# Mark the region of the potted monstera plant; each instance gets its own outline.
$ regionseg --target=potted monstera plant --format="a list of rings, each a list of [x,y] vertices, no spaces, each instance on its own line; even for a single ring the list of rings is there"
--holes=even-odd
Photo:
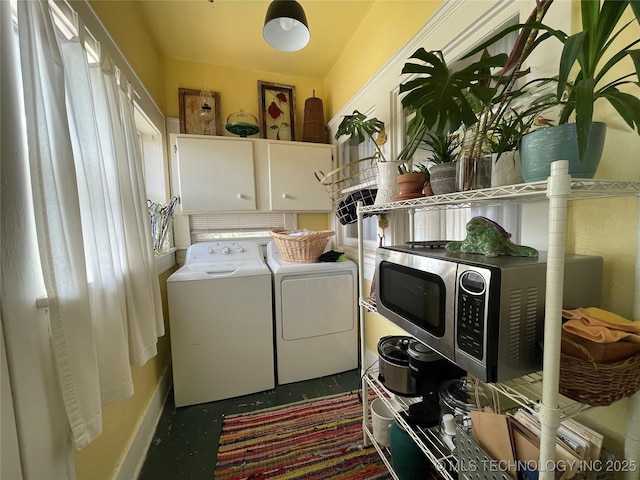
[[[377,191],[375,195],[375,204],[387,203],[395,200],[398,190],[396,178],[397,178],[397,162],[391,161],[387,161],[381,148],[386,140],[385,127],[384,122],[374,117],[370,118],[356,110],[352,114],[344,116],[336,131],[335,138],[337,139],[344,135],[348,135],[351,139],[356,139],[358,144],[362,143],[367,139],[371,140],[376,149],[375,161],[378,172],[377,181]]]
[[[624,30],[640,26],[640,0],[582,0],[580,4],[581,10],[582,30],[572,35],[542,26],[564,44],[559,66],[557,93],[561,108],[558,125],[533,131],[523,136],[520,148],[523,177],[525,181],[545,180],[549,176],[551,162],[561,159],[570,160],[569,173],[575,178],[593,178],[602,154],[606,129],[606,123],[593,121],[594,103],[605,99],[623,120],[640,135],[640,50],[632,48],[640,42],[640,38],[636,37],[615,51],[615,42]],[[631,9],[633,18],[629,23],[621,20],[627,8]],[[636,93],[628,93],[619,88],[624,85]]]
[[[507,26],[466,56],[482,53],[482,57],[457,71],[449,68],[441,51],[427,51],[423,48],[417,50],[411,57],[413,61],[405,64],[402,73],[412,77],[400,86],[400,92],[406,94],[402,99],[403,107],[422,113],[426,127],[440,134],[458,131],[462,128],[466,136],[464,146],[456,164],[458,172],[457,190],[475,189],[474,176],[477,164],[481,159],[489,131],[501,122],[513,99],[523,94],[517,86],[518,80],[527,72],[523,67],[524,62],[536,47],[551,33],[540,30],[541,21],[553,0],[537,0],[533,11],[525,24]],[[488,55],[487,48],[515,30],[519,33],[510,55],[504,54]]]
[[[342,136],[347,135],[353,139],[357,139],[358,144],[362,143],[368,138],[373,142],[380,160],[385,161],[384,155],[380,147],[385,142],[381,137],[386,137],[384,132],[385,128],[384,122],[374,117],[370,118],[356,110],[352,114],[344,116],[336,131],[335,138],[338,139]]]

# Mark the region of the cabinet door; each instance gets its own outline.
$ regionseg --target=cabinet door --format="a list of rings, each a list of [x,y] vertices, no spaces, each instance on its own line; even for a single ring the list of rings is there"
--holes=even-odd
[[[182,212],[211,211],[256,211],[256,202],[253,151],[253,143],[249,140],[243,140],[199,137],[176,137],[177,151],[178,180]]]
[[[284,144],[270,143],[268,147],[269,170],[270,206],[271,211],[330,211],[332,207],[331,202],[323,186],[319,183],[314,174],[315,171],[329,172],[332,168],[332,147],[328,145],[306,144]]]

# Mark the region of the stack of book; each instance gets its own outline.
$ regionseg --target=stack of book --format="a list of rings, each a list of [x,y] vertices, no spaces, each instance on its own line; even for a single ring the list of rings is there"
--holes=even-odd
[[[600,461],[603,439],[601,434],[571,419],[564,419],[557,431],[556,460],[550,465],[539,465],[541,427],[537,413],[523,408],[505,415],[489,412],[472,412],[473,440],[491,457],[496,461],[492,469],[503,471],[515,479],[537,479],[539,470],[555,470],[557,480],[569,480],[581,471],[588,478],[595,477],[595,473],[603,469]]]

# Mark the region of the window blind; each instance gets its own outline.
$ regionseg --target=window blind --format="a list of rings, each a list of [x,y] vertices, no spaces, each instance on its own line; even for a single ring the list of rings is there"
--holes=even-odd
[[[190,215],[190,229],[192,234],[223,232],[269,231],[273,229],[290,229],[294,228],[294,214],[273,213],[265,212],[255,213],[219,213]]]

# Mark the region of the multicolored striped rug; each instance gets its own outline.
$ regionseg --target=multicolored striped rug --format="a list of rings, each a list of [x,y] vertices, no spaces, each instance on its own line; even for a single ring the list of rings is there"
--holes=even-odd
[[[350,480],[386,480],[392,478],[373,446],[363,447],[362,408],[357,393],[349,393],[266,409],[251,413],[229,416],[224,419],[214,478],[220,480],[304,479],[309,480],[337,479]]]

